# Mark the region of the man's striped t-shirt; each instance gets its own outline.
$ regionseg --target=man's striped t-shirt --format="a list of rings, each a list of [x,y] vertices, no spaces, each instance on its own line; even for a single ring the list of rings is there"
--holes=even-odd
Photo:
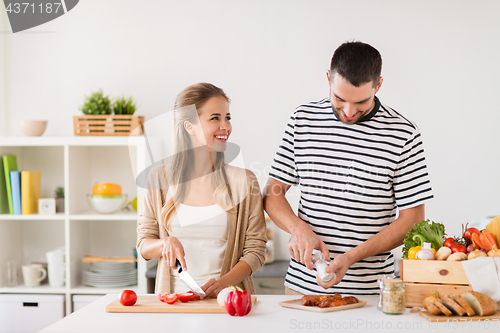
[[[270,177],[289,185],[298,185],[300,189],[298,216],[307,223],[326,245],[332,258],[359,245],[380,231],[396,219],[397,211],[414,207],[424,203],[433,197],[426,166],[420,131],[416,125],[391,108],[381,104],[377,97],[375,109],[355,124],[349,125],[339,121],[328,98],[299,106],[294,112],[287,125],[284,136],[273,161]],[[373,295],[379,292],[377,281],[382,275],[394,273],[394,259],[391,252],[385,252],[362,260],[352,265],[340,283],[327,290],[317,285],[314,271],[310,271],[302,264],[291,259],[284,285],[303,294],[334,293],[357,295]]]

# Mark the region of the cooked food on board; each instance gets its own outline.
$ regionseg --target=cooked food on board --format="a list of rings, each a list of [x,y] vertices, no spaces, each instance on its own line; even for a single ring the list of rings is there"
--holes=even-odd
[[[321,308],[324,308],[340,306],[358,303],[359,301],[355,296],[349,296],[343,297],[339,294],[335,294],[333,295],[304,295],[302,298],[301,304],[305,306],[317,306]]]

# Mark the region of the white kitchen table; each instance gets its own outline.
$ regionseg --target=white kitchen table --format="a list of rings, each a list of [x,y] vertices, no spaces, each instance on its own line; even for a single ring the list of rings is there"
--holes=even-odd
[[[240,317],[232,317],[227,314],[171,313],[107,313],[104,308],[118,298],[118,294],[109,294],[84,307],[41,331],[40,333],[113,333],[171,332],[175,333],[184,332],[216,333],[227,332],[247,333],[316,332],[453,332],[498,332],[500,328],[500,322],[496,321],[482,322],[473,322],[469,321],[442,323],[432,323],[415,313],[411,313],[409,308],[404,315],[386,315],[376,309],[379,297],[359,297],[367,301],[367,305],[361,308],[325,313],[312,312],[281,307],[278,302],[300,298],[296,296],[274,295],[257,295],[257,303],[248,316]]]

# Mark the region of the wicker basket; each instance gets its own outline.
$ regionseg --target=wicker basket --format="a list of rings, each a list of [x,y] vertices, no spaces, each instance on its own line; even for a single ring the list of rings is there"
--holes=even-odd
[[[74,134],[78,136],[127,136],[132,135],[136,136],[143,132],[139,130],[133,130],[144,125],[144,116],[124,115],[84,115],[82,116],[74,116]]]

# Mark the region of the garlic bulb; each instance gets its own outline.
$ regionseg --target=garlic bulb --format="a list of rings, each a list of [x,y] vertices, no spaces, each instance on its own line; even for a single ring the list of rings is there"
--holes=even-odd
[[[434,260],[434,253],[431,248],[431,243],[424,242],[423,244],[423,248],[419,251],[417,252],[416,257],[421,260]]]

